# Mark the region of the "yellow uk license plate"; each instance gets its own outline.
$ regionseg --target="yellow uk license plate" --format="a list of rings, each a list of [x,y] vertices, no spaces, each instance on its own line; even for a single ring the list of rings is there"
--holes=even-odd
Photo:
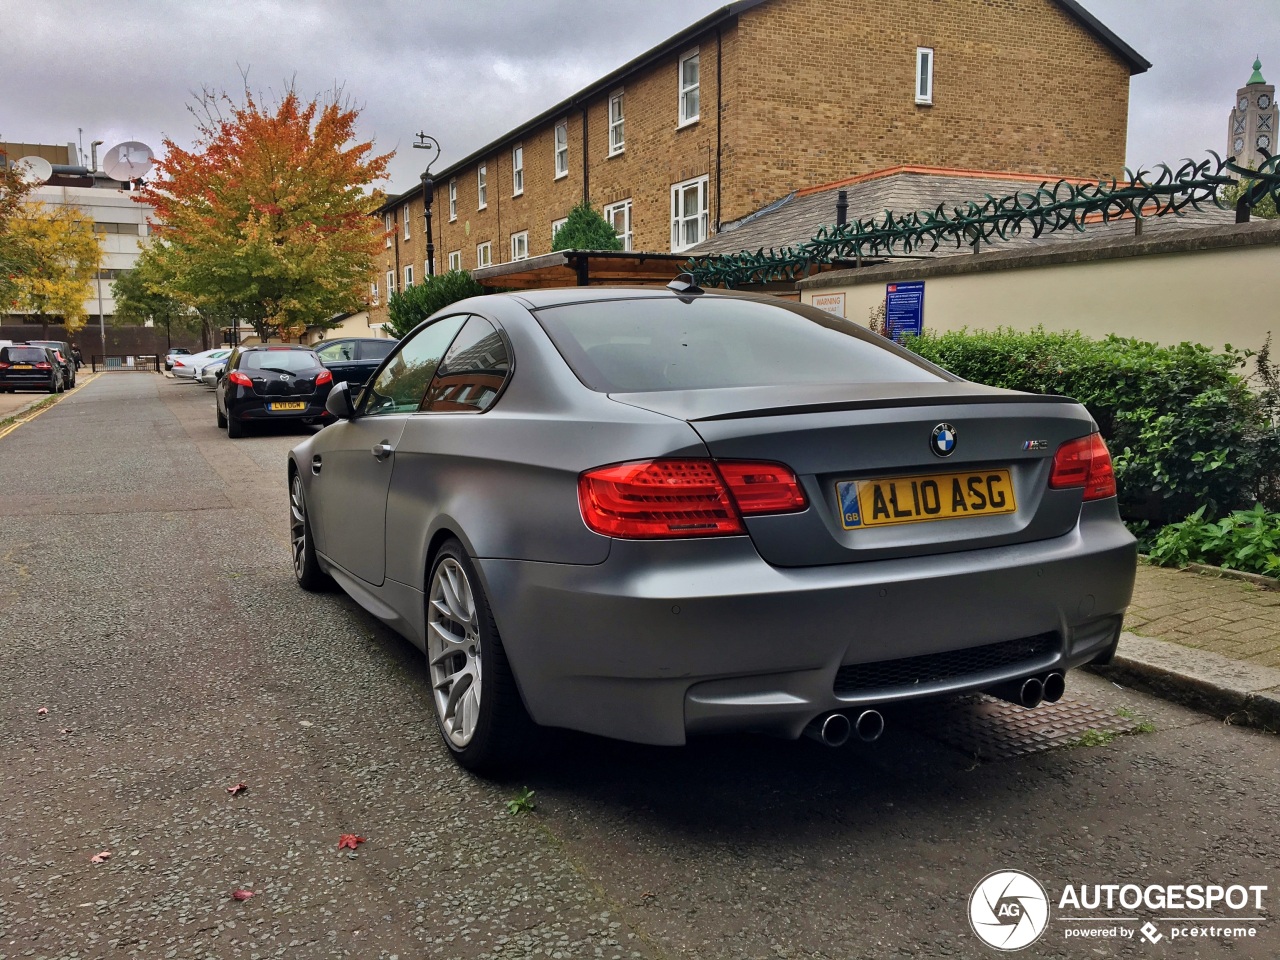
[[[847,530],[928,521],[1013,513],[1017,509],[1009,469],[992,469],[981,471],[839,482],[837,486],[842,526]]]
[[[13,369],[18,370],[26,370],[33,369],[33,366],[30,364],[25,364],[19,363],[13,365]]]
[[[272,411],[288,411],[305,410],[307,405],[305,402],[273,402],[268,404],[268,409]]]

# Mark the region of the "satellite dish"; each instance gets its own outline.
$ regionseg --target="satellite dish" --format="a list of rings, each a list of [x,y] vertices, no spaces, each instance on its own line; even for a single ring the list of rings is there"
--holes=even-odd
[[[104,158],[103,169],[107,176],[117,181],[130,181],[144,176],[154,164],[154,155],[150,147],[143,143],[135,141],[126,141],[110,149]]]
[[[14,163],[13,167],[23,181],[28,184],[40,184],[47,183],[52,176],[53,170],[51,163],[40,156],[28,156],[22,158]]]

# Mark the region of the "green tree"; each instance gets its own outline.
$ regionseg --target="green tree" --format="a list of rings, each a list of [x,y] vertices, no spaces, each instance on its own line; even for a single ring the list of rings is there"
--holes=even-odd
[[[572,209],[566,221],[555,233],[552,244],[552,250],[623,250],[623,245],[612,225],[585,200]]]
[[[28,266],[27,251],[15,241],[8,228],[15,216],[21,212],[32,188],[9,162],[9,158],[4,151],[0,151],[0,308],[7,309],[15,305],[19,275],[26,271]]]
[[[1223,187],[1220,192],[1222,204],[1228,208],[1234,208],[1242,193],[1253,186],[1257,181],[1245,178],[1232,185]],[[1251,210],[1251,217],[1262,219],[1277,219],[1276,198],[1270,194],[1266,194]]]
[[[58,316],[70,334],[84,326],[87,316],[83,303],[93,295],[93,280],[101,263],[102,251],[91,220],[74,207],[64,206],[49,207],[41,203],[27,201],[12,217],[6,227],[5,246],[13,245],[23,266],[13,279],[13,303],[17,310],[35,314],[47,334],[52,317]]]
[[[154,241],[143,249],[133,269],[123,273],[112,282],[112,291],[115,302],[115,323],[139,326],[149,323],[165,330],[168,341],[174,332],[190,332],[200,326],[201,316],[169,292],[169,278],[163,274],[161,262],[157,256],[158,244]]]
[[[167,138],[158,176],[137,197],[155,208],[157,234],[164,242],[158,253],[170,295],[206,314],[227,314],[249,320],[262,335],[294,336],[310,325],[327,326],[330,316],[362,308],[384,233],[371,215],[382,199],[368,187],[384,177],[391,154],[374,155],[372,142],[357,142],[354,129],[360,111],[343,102],[339,91],[323,103],[317,98],[307,103],[290,88],[274,106],[260,105],[247,89],[242,103],[206,92],[192,109],[200,120],[195,147],[186,151]]]
[[[490,292],[476,281],[468,271],[456,270],[425,278],[423,282],[392,294],[388,303],[389,320],[387,327],[396,337],[403,337],[422,321],[437,311],[460,300]]]

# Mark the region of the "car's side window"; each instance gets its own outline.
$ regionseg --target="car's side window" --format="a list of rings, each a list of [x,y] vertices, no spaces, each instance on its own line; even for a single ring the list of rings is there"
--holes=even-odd
[[[376,379],[366,390],[362,398],[362,415],[382,415],[417,411],[442,357],[468,317],[464,314],[443,318],[431,324],[403,343],[401,348],[381,370]]]
[[[321,360],[327,362],[354,360],[352,343],[334,343],[319,348],[315,351]]]
[[[430,412],[483,412],[493,403],[510,373],[510,354],[507,342],[491,322],[479,316],[472,316],[453,342],[439,367],[422,403],[422,410]]]
[[[359,359],[364,360],[381,360],[391,353],[397,345],[397,340],[386,339],[381,341],[364,341],[359,344]]]

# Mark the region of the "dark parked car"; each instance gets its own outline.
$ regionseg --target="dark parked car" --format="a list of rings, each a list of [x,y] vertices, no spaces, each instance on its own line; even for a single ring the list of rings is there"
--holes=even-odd
[[[164,360],[164,365],[166,370],[172,370],[175,357],[185,355],[191,355],[191,350],[181,347],[170,347],[167,351]]]
[[[426,653],[433,706],[444,741],[462,765],[486,771],[520,758],[535,725],[565,727],[643,743],[680,744],[694,734],[751,730],[840,744],[854,734],[871,741],[883,730],[883,704],[983,690],[1031,706],[1063,696],[1066,670],[1113,656],[1135,577],[1136,543],[1119,518],[1110,456],[1088,411],[1068,398],[1025,394],[966,382],[862,327],[812,307],[752,294],[707,294],[687,283],[670,291],[589,289],[531,291],[463,300],[427,320],[403,340],[356,402],[345,384],[334,387],[327,404],[338,421],[292,449],[288,463],[294,572],[303,589],[319,589],[329,578]]]
[[[60,341],[30,340],[29,345],[46,347],[54,351],[61,369],[64,389],[74,388],[76,384],[76,373],[77,369],[73,352],[68,342]]]
[[[395,348],[399,340],[386,338],[344,338],[317,345],[314,349],[321,362],[333,375],[335,383],[349,382],[352,396],[356,396],[383,359]]]
[[[47,347],[29,344],[13,344],[0,348],[0,391],[13,393],[17,390],[43,390],[53,394],[64,390],[64,375],[55,351]]]
[[[300,420],[308,424],[326,421],[330,416],[325,409],[325,402],[333,382],[333,375],[321,365],[314,351],[306,347],[285,345],[254,345],[236,348],[227,359],[226,373],[217,382],[215,403],[218,426],[227,428],[229,438],[241,437],[250,423],[284,420]]]

